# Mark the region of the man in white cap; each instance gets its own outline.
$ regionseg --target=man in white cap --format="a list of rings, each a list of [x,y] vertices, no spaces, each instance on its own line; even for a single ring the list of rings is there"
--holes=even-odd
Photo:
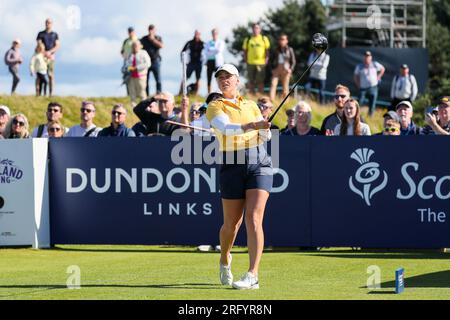
[[[413,135],[419,135],[421,131],[420,127],[416,126],[412,119],[413,115],[413,107],[410,101],[402,101],[396,105],[396,111],[397,113],[400,118],[401,130],[401,134],[402,136]]]
[[[1,105],[0,106],[0,140],[3,136],[3,133],[9,120],[10,116],[10,110],[7,106]]]
[[[23,61],[23,59],[20,52],[21,41],[19,39],[15,39],[12,44],[12,46],[7,52],[5,55],[5,62],[8,67],[9,71],[12,75],[13,77],[13,81],[11,93],[13,95],[15,92],[19,82],[20,82],[19,73],[19,66]]]

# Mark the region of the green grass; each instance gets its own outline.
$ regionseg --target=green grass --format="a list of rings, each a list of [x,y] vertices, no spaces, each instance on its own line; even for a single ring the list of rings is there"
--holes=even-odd
[[[97,110],[94,122],[98,127],[107,127],[110,125],[111,117],[110,113],[113,105],[117,103],[121,103],[125,105],[128,111],[126,126],[131,127],[139,121],[132,111],[129,99],[125,97],[84,98],[82,97],[52,97],[54,98],[27,96],[10,96],[0,95],[0,104],[9,106],[13,114],[22,113],[27,117],[30,123],[30,130],[36,127],[40,124],[46,122],[46,113],[48,102],[55,101],[63,105],[64,116],[62,120],[63,126],[70,127],[79,124],[79,111],[82,101],[89,100],[94,102]],[[327,105],[321,106],[314,102],[310,102],[313,110],[312,125],[320,129],[324,118],[335,111],[334,105]],[[367,108],[363,108],[362,113],[364,120],[370,125],[373,134],[381,131],[383,121],[382,117],[386,110],[378,110],[372,118],[367,117]],[[274,124],[281,128],[285,128],[287,120],[285,110],[292,108],[297,102],[291,98],[279,113],[274,120]],[[204,97],[197,96],[191,98],[191,102],[204,102]],[[281,101],[277,100],[274,104],[278,106]],[[249,97],[256,102],[257,97]],[[180,97],[176,98],[178,105],[180,101]]]
[[[450,255],[436,252],[409,252],[351,251],[344,249],[336,249],[317,252],[265,252],[262,260],[260,277],[261,289],[249,292],[236,291],[218,284],[218,265],[219,255],[215,253],[197,253],[194,248],[180,247],[175,248],[136,246],[60,246],[55,249],[38,251],[29,249],[0,249],[0,299],[41,300],[63,299],[88,300],[95,299],[144,300],[205,300],[214,299],[249,300],[284,299],[288,300],[309,299],[362,299],[366,300],[429,299],[450,299]],[[382,289],[374,292],[366,288],[367,268],[372,265],[380,266],[382,273]],[[234,251],[233,270],[236,278],[245,272],[248,264],[248,254],[243,248]],[[65,286],[68,278],[67,268],[73,264],[81,268],[81,290],[70,290]],[[392,294],[395,269],[403,266],[406,271],[406,292],[401,295]]]

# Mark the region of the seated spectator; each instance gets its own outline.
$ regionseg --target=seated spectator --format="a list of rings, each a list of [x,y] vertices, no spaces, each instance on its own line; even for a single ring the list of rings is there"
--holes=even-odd
[[[49,138],[62,138],[64,135],[65,130],[61,123],[57,120],[55,121],[51,121],[48,125],[48,132]]]
[[[311,126],[312,114],[312,110],[309,104],[301,100],[297,105],[295,114],[296,118],[296,125],[295,127],[284,132],[283,135],[296,136],[314,136],[321,135],[320,130],[316,128]]]
[[[3,133],[10,118],[10,109],[6,106],[0,105],[0,139],[3,137]]]
[[[199,119],[191,122],[191,126],[204,129],[211,130],[211,126],[209,122],[206,117],[206,113],[208,105],[212,102],[221,99],[223,99],[223,95],[221,93],[213,92],[213,93],[209,94],[204,105],[201,106],[199,110],[201,115]],[[191,134],[198,136],[209,136],[213,135],[213,131],[210,132],[198,130],[194,130],[190,132],[193,133]]]
[[[286,110],[286,114],[288,118],[287,121],[287,125],[281,132],[281,134],[285,133],[288,130],[295,128],[296,124],[295,111],[296,107]]]
[[[410,101],[401,101],[396,107],[396,111],[399,117],[400,117],[401,131],[401,135],[404,136],[415,135],[419,135],[421,131],[420,127],[416,126],[412,119],[413,115],[413,107]]]
[[[190,116],[189,118],[191,123],[194,121],[198,120],[201,117],[201,113],[200,108],[202,108],[203,104],[198,102],[192,104],[190,110]]]
[[[98,137],[134,137],[136,136],[133,130],[125,126],[126,117],[127,115],[127,111],[122,104],[118,104],[113,107],[112,114],[112,123],[110,127],[104,129],[99,132]]]
[[[395,76],[392,82],[391,89],[391,100],[392,98],[391,110],[393,110],[400,102],[405,101],[414,102],[418,94],[418,87],[416,79],[410,72],[408,65],[402,64],[400,71],[400,75]]]
[[[264,97],[259,98],[257,102],[257,104],[265,121],[268,121],[273,111],[273,104],[270,98],[266,96],[262,96]],[[279,130],[279,128],[275,125],[272,124],[271,128],[269,129],[274,130]]]
[[[344,116],[342,120],[342,124],[338,124],[334,130],[334,135],[339,136],[370,136],[371,134],[370,127],[366,124],[361,121],[360,112],[360,106],[358,102],[354,99],[350,99],[345,103],[344,110]]]
[[[438,107],[438,116],[434,115],[436,114],[428,113],[426,114],[426,118],[425,120],[428,125],[423,128],[422,134],[427,135],[450,135],[450,96],[442,98]]]
[[[6,139],[25,139],[30,137],[29,134],[29,124],[27,119],[25,115],[21,114],[17,114],[11,118],[6,126],[3,136]]]
[[[164,92],[150,99],[145,100],[140,103],[134,108],[134,112],[141,121],[148,129],[147,135],[158,135],[171,136],[175,130],[179,129],[180,127],[174,124],[167,123],[168,120],[184,124],[189,124],[189,118],[188,113],[189,107],[189,100],[186,96],[182,100],[182,113],[181,117],[178,117],[174,114],[175,102],[174,96],[170,93]],[[156,102],[158,106],[158,111],[154,110],[151,105]]]
[[[137,122],[132,128],[137,138],[138,137],[147,137],[147,133],[148,129],[147,128],[142,122]]]
[[[395,136],[399,136],[401,135],[400,128],[401,127],[400,122],[400,118],[397,113],[393,111],[388,111],[384,116],[384,120],[383,131],[379,134],[377,135]]]
[[[321,129],[321,134],[323,135],[330,136],[334,134],[334,130],[339,123],[341,125],[344,114],[344,109],[345,103],[349,100],[351,95],[348,87],[342,85],[338,85],[335,90],[334,102],[336,107],[336,111],[332,114],[326,117],[323,122]]]
[[[98,133],[103,129],[97,127],[93,122],[96,112],[95,106],[93,102],[86,101],[82,103],[80,110],[80,117],[81,121],[80,125],[72,127],[66,135],[66,137],[97,137]]]
[[[61,121],[61,120],[63,116],[63,108],[61,104],[54,102],[50,102],[48,106],[46,114],[47,120],[47,124],[42,124],[33,130],[32,137],[35,138],[47,138],[48,136],[48,132],[47,128],[48,124],[52,121]],[[67,133],[69,129],[65,128],[65,133]]]

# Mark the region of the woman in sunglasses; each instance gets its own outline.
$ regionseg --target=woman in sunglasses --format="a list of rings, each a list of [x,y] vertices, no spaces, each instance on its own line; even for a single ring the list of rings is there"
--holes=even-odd
[[[21,114],[18,114],[13,117],[10,120],[6,126],[3,136],[6,139],[26,139],[30,137],[29,134],[29,124],[27,119],[25,115]]]
[[[48,125],[48,132],[49,138],[62,138],[64,135],[65,129],[62,124],[58,121],[51,121]]]
[[[337,125],[334,131],[334,135],[339,136],[371,136],[370,127],[366,124],[361,121],[360,110],[360,106],[357,100],[353,99],[349,99],[344,106],[344,116],[342,120],[342,123]]]

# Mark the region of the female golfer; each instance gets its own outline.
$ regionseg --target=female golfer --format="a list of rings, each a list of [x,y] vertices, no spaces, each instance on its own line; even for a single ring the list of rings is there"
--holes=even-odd
[[[223,159],[220,175],[220,184],[224,215],[224,223],[220,232],[221,257],[220,264],[220,280],[223,285],[231,285],[236,289],[259,289],[258,272],[264,246],[263,219],[265,209],[273,184],[273,172],[271,159],[263,147],[264,141],[270,140],[270,123],[265,121],[256,103],[244,99],[238,95],[238,86],[240,82],[238,70],[233,65],[225,64],[215,74],[218,85],[224,97],[209,104],[207,111],[207,117],[219,141]],[[244,211],[250,262],[249,271],[238,281],[233,283],[233,276],[231,272],[231,264],[232,260],[231,251],[244,216]]]

